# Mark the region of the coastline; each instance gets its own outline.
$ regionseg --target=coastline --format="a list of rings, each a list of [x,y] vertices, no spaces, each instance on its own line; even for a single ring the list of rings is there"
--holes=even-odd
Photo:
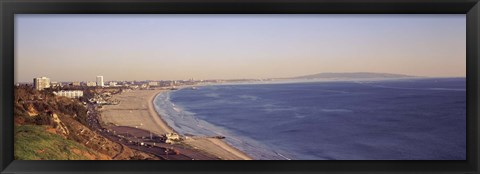
[[[160,113],[159,115],[155,109],[154,102],[154,101],[157,95],[158,95],[163,92],[165,92],[165,90],[159,90],[154,93],[154,94],[149,96],[148,101],[148,109],[150,118],[155,121],[155,122],[161,129],[165,131],[164,133],[171,133],[173,132],[178,133],[176,132],[162,119]]]
[[[167,92],[167,90],[133,90],[128,92],[116,95],[113,97],[121,101],[119,105],[107,106],[102,110],[101,119],[105,124],[112,124],[116,126],[128,126],[146,130],[159,135],[163,135],[167,133],[178,133],[171,128],[158,112],[155,110],[154,101],[157,95],[161,94],[163,92]],[[230,145],[223,140],[205,137],[189,137],[181,142],[195,150],[212,155],[220,159],[231,160],[249,160],[253,159],[243,152]]]

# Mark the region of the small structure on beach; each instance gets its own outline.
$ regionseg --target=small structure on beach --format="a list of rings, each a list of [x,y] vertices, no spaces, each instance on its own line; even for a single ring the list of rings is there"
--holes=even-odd
[[[181,140],[181,139],[180,135],[179,135],[175,133],[168,133],[166,134],[166,138],[167,138],[165,142],[169,144],[174,144],[176,142]]]

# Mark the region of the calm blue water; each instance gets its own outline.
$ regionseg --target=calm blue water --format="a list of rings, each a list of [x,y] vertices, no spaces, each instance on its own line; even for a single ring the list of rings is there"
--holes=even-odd
[[[229,143],[256,159],[283,159],[386,160],[466,160],[466,83],[464,78],[444,78],[442,79],[428,79],[352,82],[314,82],[304,83],[270,84],[217,85],[198,87],[197,91],[187,88],[173,92],[161,94],[155,99],[156,109],[176,131],[182,134],[205,135],[224,135]]]

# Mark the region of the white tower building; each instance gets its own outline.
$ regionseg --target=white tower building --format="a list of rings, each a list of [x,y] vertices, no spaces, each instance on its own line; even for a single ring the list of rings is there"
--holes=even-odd
[[[46,77],[41,77],[39,78],[34,78],[33,81],[34,81],[33,83],[36,90],[43,90],[45,88],[50,88],[50,79]]]
[[[97,86],[104,87],[104,85],[103,76],[97,76],[96,79]]]

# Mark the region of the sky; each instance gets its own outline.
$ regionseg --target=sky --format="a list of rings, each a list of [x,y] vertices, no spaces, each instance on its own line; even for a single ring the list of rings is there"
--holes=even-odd
[[[292,77],[327,72],[372,72],[401,74],[434,77],[466,77],[466,18],[464,14],[446,15],[388,15],[384,14],[368,15],[286,14],[278,15],[230,15],[132,14],[87,15],[71,14],[15,14],[15,82],[31,82],[34,77],[48,76],[52,81],[95,81],[96,76],[103,75],[105,81],[136,80],[227,79]]]

